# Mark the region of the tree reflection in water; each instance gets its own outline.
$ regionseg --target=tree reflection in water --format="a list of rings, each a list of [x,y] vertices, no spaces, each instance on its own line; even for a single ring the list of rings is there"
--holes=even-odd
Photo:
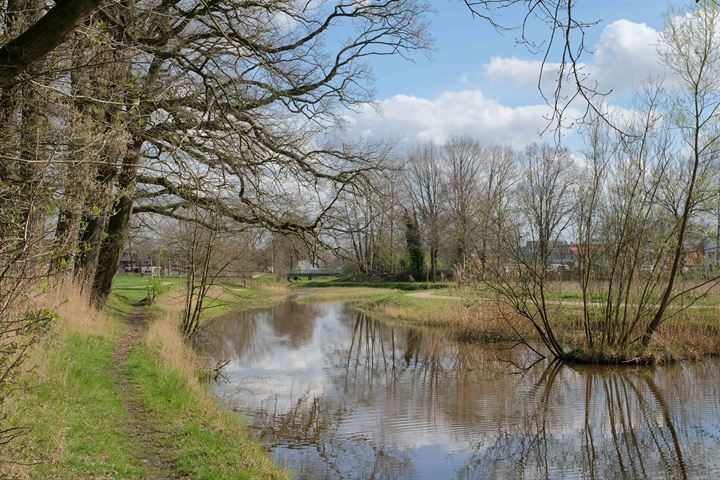
[[[685,420],[679,412],[672,412],[654,378],[655,372],[647,370],[588,368],[574,369],[553,361],[544,370],[534,389],[537,396],[528,403],[528,409],[522,422],[509,428],[486,447],[482,447],[466,463],[458,478],[478,478],[493,477],[556,478],[560,476],[573,476],[592,479],[620,478],[633,479],[666,477],[671,478],[689,478],[686,455],[696,453],[694,449],[700,438],[693,438],[693,432],[685,429],[679,432],[674,424]],[[563,408],[560,391],[569,387],[568,381],[583,388],[584,393],[582,401],[582,425],[565,425],[557,420],[557,408]],[[513,463],[503,462],[512,457]],[[706,477],[700,470],[695,474]],[[718,464],[712,466],[717,472]]]
[[[234,362],[230,385],[216,387],[228,405],[247,414],[253,432],[271,447],[276,460],[296,470],[298,478],[398,478],[603,478],[717,477],[720,472],[719,439],[720,400],[716,385],[720,366],[717,360],[655,369],[570,367],[549,362],[521,372],[511,366],[526,363],[533,353],[457,342],[437,330],[412,329],[389,325],[343,305],[293,305],[242,317],[213,334],[221,336],[206,343]]]

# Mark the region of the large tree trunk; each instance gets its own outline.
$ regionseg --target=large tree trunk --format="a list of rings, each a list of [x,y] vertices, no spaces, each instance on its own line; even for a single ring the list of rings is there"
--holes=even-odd
[[[74,274],[77,279],[81,279],[81,284],[84,285],[90,281],[94,276],[97,265],[98,256],[100,251],[101,240],[107,219],[107,214],[104,212],[99,215],[92,216],[88,215],[84,216],[81,222],[84,226],[81,231],[78,240],[78,252],[74,268]]]
[[[102,240],[92,287],[92,298],[94,303],[100,307],[104,304],[111,290],[113,277],[115,275],[129,227],[132,212],[135,186],[142,141],[136,140],[128,150],[118,181],[120,191],[119,196],[114,204],[113,213],[109,218],[105,230],[105,235]]]
[[[96,202],[100,204],[100,212],[95,214],[88,211],[83,216],[81,222],[81,231],[78,238],[77,253],[74,269],[75,279],[81,279],[81,284],[84,285],[93,279],[96,268],[101,245],[102,236],[107,220],[109,211],[112,205],[105,199],[98,198]],[[98,192],[104,192],[107,197],[113,188],[113,183],[117,174],[117,168],[115,164],[109,163],[104,165],[98,170],[95,178],[98,185]],[[99,194],[93,193],[94,198]]]
[[[67,34],[84,18],[97,8],[102,0],[58,0],[54,7],[11,41],[0,47],[0,85],[7,83],[50,52],[64,41]]]

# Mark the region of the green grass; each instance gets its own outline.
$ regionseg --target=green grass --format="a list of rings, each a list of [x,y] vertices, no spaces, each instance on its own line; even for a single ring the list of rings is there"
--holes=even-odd
[[[127,297],[121,295],[113,291],[108,298],[106,305],[106,308],[109,313],[116,318],[120,318],[122,315],[126,315],[132,312],[133,308],[128,301]]]
[[[139,274],[117,274],[113,281],[112,291],[106,303],[106,310],[117,319],[121,319],[123,315],[129,314],[133,309],[131,303],[138,303],[147,299],[149,291],[148,288],[151,284],[155,290],[155,295],[158,296],[165,293],[171,289],[184,285],[184,279],[181,277],[174,277],[166,276],[158,277],[142,276]]]
[[[102,318],[90,334],[82,322],[59,322],[41,342],[33,357],[32,368],[21,374],[5,411],[9,416],[1,425],[23,427],[29,429],[8,447],[0,448],[0,460],[12,458],[28,465],[0,464],[0,478],[65,479],[150,479],[151,475],[139,452],[142,442],[135,441],[127,429],[128,420],[124,402],[110,373],[115,349],[128,328],[121,318],[132,310],[125,293],[138,285],[142,278],[119,278],[118,293],[111,294],[106,307],[111,314]],[[172,461],[172,468],[182,477],[205,479],[264,479],[287,478],[288,472],[274,465],[263,448],[248,435],[239,416],[220,407],[216,400],[187,369],[173,370],[172,363],[144,339],[135,346],[127,363],[123,366],[137,386],[136,401],[142,402],[149,411],[149,423],[159,432],[152,440],[160,445],[163,457]],[[240,292],[238,296],[246,301],[268,297],[267,292]],[[191,349],[176,361],[182,366],[185,361],[194,362]],[[76,308],[78,315],[93,316],[93,311]],[[161,314],[161,306],[155,305],[151,310]],[[176,330],[170,329],[168,335],[177,335]]]
[[[143,402],[148,408],[154,419],[154,427],[160,431],[165,447],[172,452],[178,473],[198,479],[260,479],[285,478],[287,473],[272,464],[265,451],[261,448],[244,433],[240,419],[237,415],[220,410],[207,402],[206,394],[190,387],[183,375],[161,367],[161,361],[145,346],[139,346],[132,353],[127,365],[131,377],[137,385]]]
[[[210,320],[224,314],[241,310],[264,308],[268,308],[279,302],[285,296],[275,291],[258,288],[244,288],[229,282],[222,282],[222,294],[214,298],[207,298],[204,303],[205,309],[202,315],[202,320]]]
[[[406,292],[400,291],[396,291],[369,298],[359,304],[361,308],[373,309],[383,305],[390,305],[398,309],[402,314],[402,318],[407,320],[420,317],[431,307],[443,309],[453,307],[458,304],[458,300],[435,298],[421,298],[408,296]]]
[[[113,281],[113,293],[129,302],[137,303],[144,300],[148,297],[148,288],[154,282],[158,282],[164,286],[184,285],[184,278],[167,276],[155,277],[131,273],[126,274],[120,274],[116,275]]]
[[[242,309],[261,308],[269,307],[276,304],[281,295],[266,288],[277,284],[274,274],[263,274],[252,275],[247,288],[228,280],[221,280],[218,285],[221,294],[214,298],[208,298],[205,302],[206,309],[202,317],[205,321],[224,314]],[[172,277],[166,276],[158,277],[142,276],[138,274],[118,274],[113,281],[113,294],[107,303],[110,309],[118,313],[128,313],[133,308],[128,304],[144,301],[148,295],[148,286],[153,282],[159,282],[163,287],[176,288],[184,288],[186,280],[182,277]]]
[[[119,478],[124,479],[148,478],[145,468],[137,459],[136,447],[123,429],[127,421],[123,403],[108,373],[116,340],[99,336],[87,336],[74,334],[60,339],[58,348],[49,349],[47,369],[39,383],[28,385],[18,403],[20,410],[13,416],[16,423],[30,427],[29,433],[22,437],[14,447],[23,451],[24,456],[41,462],[32,470],[31,477],[41,479]]]
[[[306,276],[299,276],[297,280],[292,280],[291,284],[297,284],[320,283],[335,282],[352,281],[348,279],[335,276],[318,276],[311,280]]]
[[[362,287],[330,287],[328,288],[322,288],[306,290],[301,290],[299,295],[295,300],[311,303],[355,302],[358,301],[366,302],[382,298],[389,295],[400,291],[387,289]]]
[[[258,272],[260,273],[255,273],[249,276],[248,280],[248,284],[252,286],[257,287],[267,285],[271,285],[279,283],[281,281],[278,276],[272,273],[262,272]]]
[[[447,282],[381,282],[363,281],[341,280],[311,280],[313,281],[293,282],[293,287],[298,288],[311,288],[334,287],[358,287],[377,288],[401,290],[408,291],[449,288],[455,285]]]

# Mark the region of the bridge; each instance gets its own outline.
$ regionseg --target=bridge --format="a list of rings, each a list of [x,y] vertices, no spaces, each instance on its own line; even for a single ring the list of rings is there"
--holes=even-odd
[[[287,280],[290,281],[299,279],[301,277],[306,277],[311,280],[314,277],[333,276],[337,276],[341,274],[341,268],[312,268],[310,269],[303,269],[291,271],[287,272]]]

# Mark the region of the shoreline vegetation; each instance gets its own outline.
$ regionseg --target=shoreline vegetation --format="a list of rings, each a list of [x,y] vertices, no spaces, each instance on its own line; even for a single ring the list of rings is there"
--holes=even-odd
[[[331,278],[327,280],[300,281],[292,284],[293,288],[311,292],[310,298],[334,297],[343,299],[342,289],[355,290],[354,285],[361,284],[364,290],[372,289],[371,284],[379,287],[376,292],[368,291],[356,295],[357,307],[369,313],[408,325],[446,328],[457,340],[484,343],[516,343],[522,340],[541,350],[541,339],[532,326],[498,298],[490,288],[478,284],[459,287],[451,283],[427,282],[408,283],[404,289],[393,288],[395,282],[370,282]],[[624,348],[606,347],[586,348],[584,340],[583,310],[582,295],[574,281],[557,281],[546,293],[547,308],[553,312],[552,328],[557,332],[558,340],[568,348],[568,356],[562,360],[567,363],[607,365],[638,364],[650,365],[697,359],[720,354],[720,289],[715,288],[700,299],[688,298],[687,302],[679,302],[669,307],[670,320],[662,324],[648,347],[641,344],[641,332],[637,332],[637,340]],[[602,297],[598,297],[587,304],[591,313],[594,309],[599,313],[604,306]],[[332,291],[334,295],[323,295],[324,290]],[[349,293],[343,297],[353,297]]]
[[[686,360],[696,360],[702,357],[720,355],[720,304],[715,297],[706,299],[705,304],[695,305],[690,308],[674,307],[672,312],[677,317],[661,325],[651,344],[644,348],[639,340],[622,349],[606,348],[584,349],[584,334],[581,304],[569,294],[556,293],[548,302],[555,310],[552,326],[558,335],[558,339],[568,348],[568,357],[562,360],[569,363],[606,364],[662,364]],[[540,338],[527,321],[519,317],[510,307],[491,297],[489,292],[470,288],[454,289],[407,293],[399,292],[368,298],[358,305],[367,312],[413,325],[447,328],[452,336],[462,341],[489,343],[526,341],[534,346],[540,345]]]

